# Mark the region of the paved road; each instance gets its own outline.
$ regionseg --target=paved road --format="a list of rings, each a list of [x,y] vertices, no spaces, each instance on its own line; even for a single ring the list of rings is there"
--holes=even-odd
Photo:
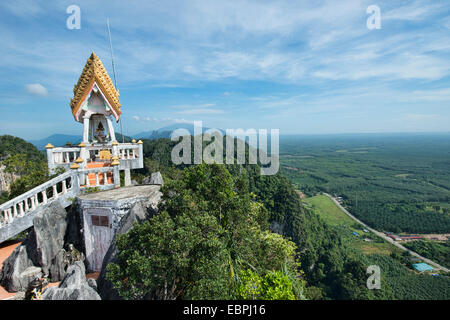
[[[327,196],[338,206],[338,207],[350,217],[357,222],[362,225],[368,230],[372,232],[383,239],[397,247],[405,251],[407,251],[412,255],[421,259],[430,265],[431,265],[437,269],[447,272],[449,272],[450,270],[436,263],[429,259],[428,259],[409,249],[396,242],[396,241],[382,233],[371,228],[361,221],[355,217],[342,206],[335,198],[330,195],[326,193],[323,194]]]

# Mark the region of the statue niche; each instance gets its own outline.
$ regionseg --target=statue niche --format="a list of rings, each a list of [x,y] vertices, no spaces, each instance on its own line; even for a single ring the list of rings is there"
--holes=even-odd
[[[104,143],[106,139],[105,129],[104,128],[102,122],[99,122],[99,123],[96,130],[95,131],[94,138],[100,143]]]

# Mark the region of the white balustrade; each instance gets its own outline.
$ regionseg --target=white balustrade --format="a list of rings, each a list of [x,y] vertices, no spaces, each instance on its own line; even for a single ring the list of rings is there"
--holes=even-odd
[[[73,189],[73,172],[67,172],[33,189],[28,191],[12,200],[0,205],[0,227],[2,227],[13,222],[15,218],[21,217],[35,210],[39,207],[55,200],[60,197],[57,191],[57,185],[60,181],[62,184],[62,194],[66,194]],[[46,192],[49,187],[53,192],[53,196],[49,199]],[[70,187],[67,186],[67,178],[71,178]],[[39,201],[39,197],[41,197],[42,201]]]

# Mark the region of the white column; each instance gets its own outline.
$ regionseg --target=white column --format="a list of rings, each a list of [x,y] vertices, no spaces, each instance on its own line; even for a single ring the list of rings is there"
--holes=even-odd
[[[43,204],[46,204],[47,202],[47,198],[46,191],[45,189],[42,193],[43,200]]]
[[[50,173],[53,173],[53,171],[55,167],[54,159],[53,148],[48,148],[46,149],[47,153],[48,166]]]
[[[113,124],[109,116],[106,116],[107,124],[110,137],[111,142],[112,141],[116,141],[115,133],[114,131]]]
[[[84,126],[83,131],[83,142],[86,144],[90,143],[89,142],[89,120],[90,122],[89,115],[88,117],[87,115],[83,117],[83,122]]]
[[[22,200],[19,204],[19,216],[22,216],[24,213],[23,206],[23,202]]]
[[[125,178],[124,180],[125,186],[130,186],[131,184],[131,178],[130,169],[125,169],[124,172],[125,173],[124,178]]]

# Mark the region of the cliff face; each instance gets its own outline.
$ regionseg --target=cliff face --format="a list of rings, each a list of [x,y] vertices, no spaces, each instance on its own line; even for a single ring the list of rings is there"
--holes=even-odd
[[[0,161],[0,193],[4,191],[5,191],[9,192],[10,188],[10,186],[19,176],[13,173],[9,173],[5,172],[5,167]]]

